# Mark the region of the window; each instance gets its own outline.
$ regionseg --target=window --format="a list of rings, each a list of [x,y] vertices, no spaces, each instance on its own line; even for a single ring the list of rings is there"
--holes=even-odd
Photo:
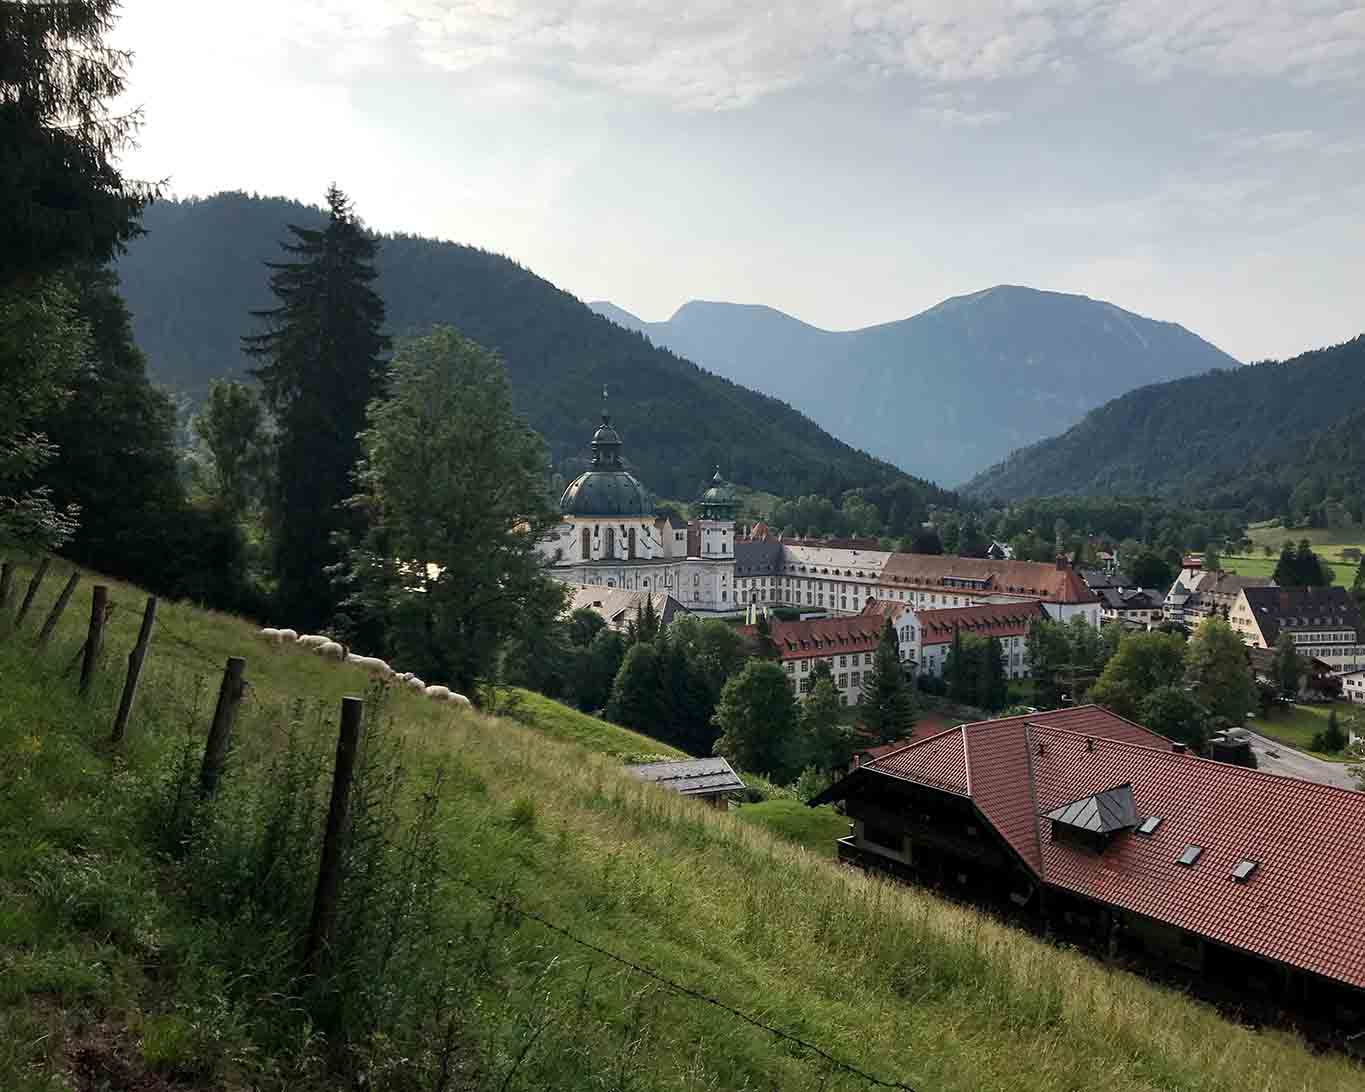
[[[851,675],[851,685],[858,688],[861,684],[861,673],[857,672],[853,672]]]
[[[1250,859],[1241,859],[1232,871],[1232,877],[1236,882],[1245,883],[1258,866],[1258,862]]]
[[[1181,866],[1191,867],[1196,863],[1203,851],[1201,846],[1190,844],[1185,847],[1177,861]]]
[[[590,560],[592,554],[591,537],[589,528],[585,527],[581,531],[581,556],[583,560]]]
[[[605,531],[605,543],[604,552],[605,556],[615,558],[615,529],[609,526]]]
[[[840,673],[838,677],[837,685],[839,689],[846,689],[848,685],[848,677],[847,673]]]
[[[1137,833],[1146,836],[1151,836],[1162,822],[1162,817],[1154,815],[1146,818],[1137,829]]]
[[[864,665],[871,665],[873,661],[873,657],[871,653],[863,653],[863,661]]]
[[[636,545],[637,541],[635,528],[631,527],[628,531],[627,557],[633,560],[636,556]]]
[[[839,658],[839,666],[843,667],[847,666],[847,656],[842,654]]]

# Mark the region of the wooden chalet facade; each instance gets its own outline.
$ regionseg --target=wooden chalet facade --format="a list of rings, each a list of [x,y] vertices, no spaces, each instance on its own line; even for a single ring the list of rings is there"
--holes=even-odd
[[[1203,993],[1262,1015],[1288,1013],[1325,1035],[1354,1035],[1365,1027],[1365,795],[1198,758],[1169,741],[1098,707],[1089,706],[958,726],[864,762],[810,804],[839,802],[850,819],[850,833],[837,844],[841,861],[928,886],[1017,918],[1042,931],[1199,989]]]

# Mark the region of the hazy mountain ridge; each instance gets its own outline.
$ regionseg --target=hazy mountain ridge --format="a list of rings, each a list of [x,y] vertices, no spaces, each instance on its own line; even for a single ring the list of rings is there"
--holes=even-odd
[[[944,482],[962,481],[1015,449],[1061,431],[1107,400],[1141,385],[1237,365],[1237,360],[1177,324],[1149,319],[1101,300],[1015,286],[1000,286],[947,300],[910,318],[845,332],[823,330],[766,306],[690,301],[665,322],[647,322],[604,301],[590,304],[599,313],[737,382],[761,389],[792,404],[833,433],[888,460]]]
[[[1060,435],[1022,449],[972,479],[964,489],[978,496],[1005,499],[1054,494],[1149,494],[1196,498],[1206,505],[1248,507],[1251,515],[1276,515],[1335,499],[1348,500],[1365,489],[1365,334],[1341,345],[1312,351],[1286,361],[1262,363],[1139,388],[1090,412],[1081,422]]]
[[[626,454],[648,487],[661,495],[689,499],[702,489],[717,464],[734,480],[786,496],[813,492],[836,497],[843,489],[899,483],[921,499],[943,502],[943,493],[830,436],[789,406],[715,375],[604,320],[576,299],[510,259],[468,246],[410,236],[382,238],[376,285],[388,308],[387,330],[398,337],[446,322],[505,357],[517,407],[546,439],[556,467],[567,476],[581,465],[600,413],[603,384],[610,387],[613,413],[626,441]],[[147,355],[153,375],[173,388],[195,397],[216,377],[241,373],[253,363],[241,354],[239,337],[258,328],[249,311],[273,306],[265,261],[280,261],[288,222],[313,227],[322,223],[321,211],[289,200],[230,193],[199,200],[156,202],[145,213],[146,236],[133,241],[117,265],[139,345]]]

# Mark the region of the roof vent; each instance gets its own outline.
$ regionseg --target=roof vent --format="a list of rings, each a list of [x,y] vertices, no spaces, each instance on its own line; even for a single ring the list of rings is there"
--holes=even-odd
[[[1179,742],[1174,742],[1172,745],[1172,752],[1179,754],[1184,754],[1187,750],[1187,744]]]
[[[1153,815],[1146,818],[1137,828],[1137,833],[1146,836],[1152,836],[1163,820],[1160,816]]]
[[[1232,871],[1232,878],[1239,883],[1244,883],[1248,881],[1253,872],[1257,869],[1259,862],[1249,859],[1241,859]]]
[[[1203,851],[1203,847],[1191,844],[1185,847],[1178,859],[1177,863],[1183,866],[1191,867],[1196,863]]]

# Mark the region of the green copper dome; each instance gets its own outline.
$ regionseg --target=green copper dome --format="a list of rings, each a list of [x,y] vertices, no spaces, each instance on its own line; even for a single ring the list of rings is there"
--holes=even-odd
[[[592,438],[593,461],[592,468],[577,477],[564,491],[560,504],[562,514],[583,517],[647,516],[653,513],[653,502],[646,489],[625,467],[621,459],[622,440],[611,424],[609,414],[604,412],[602,422]]]
[[[734,489],[722,477],[718,466],[712,480],[713,484],[705,492],[699,501],[703,518],[717,520],[733,519],[738,503],[738,498]]]

